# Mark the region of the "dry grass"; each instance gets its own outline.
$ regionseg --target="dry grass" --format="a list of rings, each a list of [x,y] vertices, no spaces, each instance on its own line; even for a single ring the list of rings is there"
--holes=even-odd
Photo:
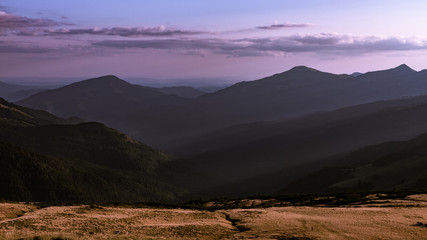
[[[423,208],[371,208],[367,207],[355,208],[330,208],[308,207],[283,207],[279,208],[259,209],[244,210],[240,209],[228,211],[231,218],[236,220],[248,230],[229,237],[229,239],[284,239],[288,238],[315,239],[424,239],[427,233],[427,228],[412,226],[419,221],[423,221],[427,219],[427,209]]]
[[[385,200],[372,196],[372,203],[349,207],[297,207],[293,206],[285,207],[221,210],[213,212],[197,210],[145,208],[106,207],[80,206],[63,206],[38,209],[34,205],[4,203],[0,204],[0,239],[13,239],[24,238],[31,239],[35,236],[40,236],[45,239],[56,237],[72,239],[424,239],[427,234],[427,228],[423,226],[413,226],[418,222],[427,222],[427,195],[422,194],[409,196],[402,200]],[[28,212],[21,217],[22,211]]]
[[[13,219],[23,215],[23,214],[33,211],[37,209],[37,207],[33,205],[21,203],[0,203],[0,221],[4,222],[2,221],[9,219]]]
[[[74,239],[194,239],[198,238],[205,239],[218,239],[234,233],[234,229],[229,222],[225,219],[223,214],[204,211],[199,211],[176,209],[149,209],[106,207],[95,208],[88,206],[62,206],[58,207],[49,207],[28,213],[21,217],[0,222],[0,238],[11,239],[16,239],[21,237],[28,238],[36,236],[45,236],[69,238]]]

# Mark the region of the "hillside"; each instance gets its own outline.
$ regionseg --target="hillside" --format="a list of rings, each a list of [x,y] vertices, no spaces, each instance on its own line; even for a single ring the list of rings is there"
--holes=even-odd
[[[69,121],[63,119],[44,111],[32,109],[13,104],[1,98],[0,99],[0,114],[1,122],[6,122],[9,124],[27,126],[41,125],[54,124],[65,124]]]
[[[292,182],[281,191],[283,193],[309,193],[349,191],[371,191],[401,189],[423,189],[427,188],[427,135],[423,134],[413,139],[406,141],[381,143],[383,144],[374,145],[337,157],[331,159],[329,164],[318,171]]]
[[[427,96],[423,95],[415,97],[408,97],[384,101],[380,101],[348,107],[332,111],[323,111],[288,120],[276,121],[262,121],[235,125],[195,137],[186,142],[183,142],[171,150],[181,156],[194,155],[239,144],[243,144],[266,138],[300,131],[305,129],[322,128],[330,128],[335,125],[342,125],[367,116],[383,113],[390,111],[397,115],[404,115],[405,111],[399,112],[401,110],[417,107],[427,104]],[[421,108],[412,116],[406,116],[410,118],[424,114]],[[422,132],[415,130],[415,136]],[[410,128],[416,129],[416,126],[406,126]],[[406,130],[396,134],[405,134]],[[384,122],[393,122],[391,120]]]
[[[49,155],[41,154],[8,144],[0,142],[0,152],[1,156],[0,161],[0,196],[2,199],[15,201],[38,201],[54,203],[73,202],[122,202],[157,201],[172,201],[176,200],[177,189],[167,184],[157,181],[153,176],[137,171],[120,171],[116,169],[94,164],[87,161],[70,158],[60,158]]]
[[[2,100],[0,128],[0,145],[2,186],[0,196],[7,200],[24,201],[42,201],[63,202],[86,201],[90,202],[133,201],[176,201],[185,192],[163,181],[156,175],[162,164],[172,161],[170,156],[149,147],[116,130],[107,127],[102,124],[91,122],[72,125],[63,120],[45,112],[21,107]]]
[[[220,181],[211,182],[218,187],[217,193],[237,194],[237,196],[248,195],[263,192],[271,192],[278,191],[283,185],[315,170],[323,167],[324,162],[320,161],[324,158],[352,151],[365,146],[393,140],[404,140],[412,138],[427,131],[427,96],[416,97],[390,101],[383,101],[346,108],[330,112],[323,112],[283,122],[262,122],[231,127],[214,133],[205,135],[175,150],[177,154],[184,157],[186,163],[199,171],[219,176]]]

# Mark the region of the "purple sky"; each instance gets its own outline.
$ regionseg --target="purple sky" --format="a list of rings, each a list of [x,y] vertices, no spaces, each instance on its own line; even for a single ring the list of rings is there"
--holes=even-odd
[[[326,0],[271,0],[267,1],[233,0],[202,1],[188,0],[179,1],[171,0],[142,1],[138,0],[116,1],[94,0],[63,0],[59,1],[43,0],[1,0],[0,5],[0,80],[11,78],[86,78],[112,74],[125,78],[146,78],[165,79],[228,78],[238,80],[252,80],[287,70],[295,65],[304,65],[333,73],[349,73],[391,68],[404,63],[417,70],[427,68],[427,1],[368,0],[350,1]]]

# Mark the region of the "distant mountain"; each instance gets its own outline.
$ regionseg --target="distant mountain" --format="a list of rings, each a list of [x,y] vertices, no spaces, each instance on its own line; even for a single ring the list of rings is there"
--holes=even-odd
[[[55,117],[48,113],[18,106],[0,99],[0,171],[1,181],[0,196],[7,200],[24,201],[48,201],[61,202],[78,201],[101,202],[122,201],[126,202],[135,201],[176,201],[185,192],[163,181],[157,175],[162,165],[172,161],[172,157],[145,145],[116,130],[106,127],[102,124],[93,122],[71,125],[65,120]]]
[[[19,102],[17,104],[48,111],[62,117],[70,117],[75,116],[83,119],[102,122],[108,125],[119,129],[142,141],[146,142],[151,145],[168,140],[174,137],[179,138],[182,134],[191,133],[193,126],[203,125],[203,129],[210,125],[215,128],[215,121],[222,118],[221,114],[201,107],[191,107],[184,106],[193,100],[181,97],[174,94],[168,94],[164,91],[181,91],[183,88],[171,89],[160,89],[130,84],[114,76],[105,76],[68,85],[64,87],[39,93]]]
[[[345,75],[338,75],[322,72],[311,68],[300,66],[283,73],[277,74],[260,80],[238,83],[232,86],[213,93],[203,95],[182,106],[180,111],[185,112],[192,108],[192,113],[184,120],[180,120],[169,133],[170,134],[177,129],[185,131],[189,135],[179,134],[174,143],[161,142],[160,146],[166,149],[176,149],[176,146],[191,139],[197,139],[197,134],[203,138],[203,134],[238,124],[250,124],[261,121],[274,121],[297,118],[320,111],[332,111],[341,108],[383,100],[390,100],[405,97],[422,95],[427,93],[427,71],[416,72],[404,64],[392,69],[366,73],[356,77]],[[193,114],[197,111],[215,113],[209,116],[211,121],[206,120],[204,116]],[[173,109],[168,117],[173,120],[179,114],[179,110]]]
[[[382,143],[384,144],[370,146],[347,154],[343,156],[335,158],[332,164],[304,177],[294,181],[281,191],[281,193],[325,193],[349,191],[372,191],[402,189],[427,189],[427,135],[424,134],[408,141]]]
[[[303,66],[295,67],[288,71],[255,81],[237,83],[230,87],[211,94],[200,96],[197,101],[208,103],[213,107],[221,107],[226,111],[237,115],[248,122],[291,118],[301,116],[312,112],[329,110],[381,100],[386,100],[409,96],[414,96],[427,93],[427,80],[426,75],[415,71],[404,65],[391,69],[363,74],[357,77],[346,75],[337,75],[323,72]]]
[[[100,121],[127,133],[134,137],[151,145],[165,149],[170,149],[196,136],[234,125],[259,121],[271,121],[295,118],[319,111],[329,111],[350,106],[382,100],[387,100],[409,96],[414,96],[427,93],[427,71],[416,72],[404,64],[393,69],[366,73],[356,77],[345,75],[336,75],[301,66],[260,80],[239,83],[227,88],[191,99],[163,93],[159,90],[130,84],[113,76],[107,76],[75,83],[62,88],[40,93],[18,103],[25,106],[45,110],[63,117],[75,116],[89,120]]]
[[[17,101],[29,97],[34,94],[38,92],[44,91],[45,89],[41,87],[19,85],[0,82],[0,97],[5,99],[9,101]]]
[[[165,87],[159,88],[160,91],[167,94],[174,94],[181,97],[188,98],[194,98],[202,95],[206,93],[204,92],[191,87],[185,86],[177,86],[175,87]]]
[[[174,95],[166,94],[155,89],[138,85],[133,85],[114,76],[110,75],[74,83],[61,88],[45,91],[34,95],[27,99],[18,102],[18,104],[34,108],[46,110],[62,117],[78,116],[85,119],[102,121],[112,115],[118,114],[125,114],[136,110],[151,104],[176,104],[185,100]]]

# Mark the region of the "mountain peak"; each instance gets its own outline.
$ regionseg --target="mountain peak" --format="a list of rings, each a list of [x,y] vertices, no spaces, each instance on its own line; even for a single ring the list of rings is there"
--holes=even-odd
[[[97,78],[113,79],[117,79],[119,80],[121,79],[114,75],[103,75],[105,76],[101,76]]]
[[[403,64],[399,65],[399,66],[392,69],[393,70],[403,71],[408,72],[417,72],[411,68],[407,65],[406,64]]]
[[[414,70],[405,64],[402,64],[394,68],[384,70],[369,72],[366,74],[361,75],[364,76],[376,76],[376,78],[380,77],[382,78],[397,77],[406,75],[410,75],[418,72]]]
[[[93,80],[108,81],[123,81],[123,80],[114,75],[104,75],[106,76],[102,76],[95,78],[90,79],[88,80]]]
[[[306,71],[315,72],[319,72],[318,70],[311,68],[310,68],[306,66],[296,66],[294,67],[288,71],[297,72],[308,72]]]
[[[116,76],[112,75],[107,75],[99,77],[98,77],[85,80],[68,85],[71,86],[83,86],[81,85],[88,86],[98,87],[103,86],[124,86],[131,85],[131,84],[121,79]]]

